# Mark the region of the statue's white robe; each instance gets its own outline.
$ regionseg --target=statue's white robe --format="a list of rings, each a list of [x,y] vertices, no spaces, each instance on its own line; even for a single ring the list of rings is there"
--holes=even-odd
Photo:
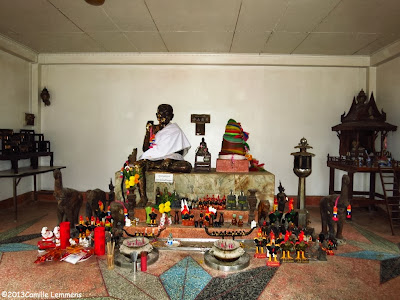
[[[146,159],[154,161],[168,158],[176,160],[184,160],[183,156],[187,153],[191,146],[187,138],[183,132],[177,124],[173,123],[169,123],[168,125],[161,130],[155,135],[155,139],[151,149],[149,149],[142,154],[139,159]],[[185,151],[183,155],[175,153],[181,151],[181,150]]]

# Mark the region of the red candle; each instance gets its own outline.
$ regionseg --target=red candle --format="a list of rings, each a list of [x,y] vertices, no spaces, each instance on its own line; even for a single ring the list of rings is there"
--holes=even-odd
[[[60,226],[60,248],[62,249],[66,249],[66,247],[70,245],[69,241],[70,237],[70,222],[61,222],[59,226]]]
[[[96,227],[94,230],[94,242],[95,250],[94,248],[95,255],[96,255],[100,256],[105,254],[105,227]]]
[[[141,252],[141,271],[147,271],[147,253],[148,252],[145,251]]]

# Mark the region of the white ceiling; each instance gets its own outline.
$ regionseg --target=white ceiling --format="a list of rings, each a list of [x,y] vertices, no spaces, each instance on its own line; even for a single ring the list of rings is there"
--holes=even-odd
[[[313,54],[320,55],[370,55],[400,39],[400,0],[394,0],[106,0],[103,6],[91,6],[83,0],[0,0],[0,34],[26,46],[38,53],[93,52],[166,52],[227,53]]]

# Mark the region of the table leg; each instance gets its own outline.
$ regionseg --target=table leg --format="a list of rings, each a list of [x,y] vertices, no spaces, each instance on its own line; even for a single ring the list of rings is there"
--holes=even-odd
[[[34,178],[34,195],[33,195],[35,203],[37,200],[37,178],[35,173]]]
[[[370,172],[370,189],[369,198],[370,200],[374,200],[375,198],[375,192],[376,176],[376,172]]]
[[[334,189],[335,173],[335,169],[331,167],[330,169],[329,180],[329,195],[334,194]]]
[[[14,210],[14,214],[15,214],[14,218],[14,222],[17,222],[17,179],[15,176],[13,179],[13,194]]]
[[[18,159],[11,159],[11,162],[12,168],[14,171],[14,173],[18,173]]]

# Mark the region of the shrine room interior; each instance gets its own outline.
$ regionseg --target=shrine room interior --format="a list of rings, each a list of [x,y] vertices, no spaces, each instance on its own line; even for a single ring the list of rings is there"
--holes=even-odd
[[[400,121],[400,2],[396,0],[300,0],[202,0],[1,0],[0,8],[0,290],[4,299],[23,298],[20,293],[32,293],[36,299],[388,299],[400,299],[400,203],[399,199]],[[261,214],[257,207],[244,212],[246,237],[240,245],[250,260],[244,268],[220,269],[207,263],[208,246],[216,239],[198,226],[166,225],[158,240],[148,223],[144,207],[129,210],[135,226],[125,230],[135,235],[140,228],[152,237],[158,257],[143,270],[117,265],[110,270],[104,253],[75,264],[53,260],[36,263],[43,226],[51,230],[60,223],[53,170],[61,170],[63,187],[77,190],[84,200],[79,213],[85,217],[89,191],[101,189],[109,198],[115,187],[114,200],[127,205],[128,201],[121,172],[135,148],[140,158],[148,120],[158,123],[156,113],[160,104],[170,104],[173,109],[172,123],[178,124],[191,146],[184,158],[193,167],[191,174],[169,173],[165,182],[152,173],[146,179],[149,204],[156,204],[157,185],[188,199],[228,196],[232,185],[237,196],[241,191],[249,199],[251,189],[257,190],[257,204],[266,203],[270,214],[275,212],[280,186],[287,197],[285,213],[291,200],[311,233],[310,244],[316,243],[323,226],[322,205],[324,197],[343,194],[342,178],[350,175],[349,201],[351,212],[344,209],[343,236],[333,251],[324,253],[325,260],[309,257],[301,263],[281,261],[275,265],[257,255],[255,242],[261,224],[251,225]],[[218,169],[223,142],[230,119],[246,134],[246,158],[256,164],[256,170],[236,173],[234,157],[226,161],[232,172]],[[203,138],[211,157],[206,170],[195,167]],[[11,137],[33,135],[33,156]],[[165,247],[172,235],[181,245],[186,239],[194,239],[195,249]],[[393,175],[393,188],[385,188],[383,181],[385,171]],[[225,222],[230,230],[243,230],[231,225],[232,212],[225,210]],[[300,165],[297,154],[304,150],[307,166]],[[159,225],[162,214],[157,206],[155,222]],[[194,218],[199,218],[200,209],[193,206]],[[171,209],[180,216],[181,205]],[[362,114],[356,108],[369,104]],[[221,231],[217,224],[207,230]],[[304,168],[309,169],[308,175],[300,175]],[[134,192],[140,201],[139,186]]]

